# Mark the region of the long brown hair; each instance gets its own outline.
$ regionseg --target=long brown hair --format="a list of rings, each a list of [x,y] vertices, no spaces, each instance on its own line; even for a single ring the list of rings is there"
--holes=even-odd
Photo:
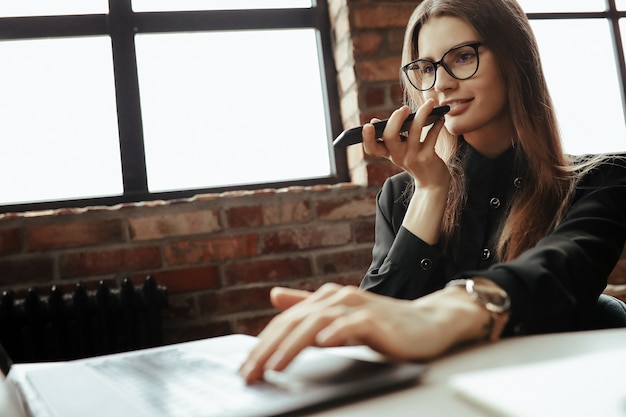
[[[523,251],[532,247],[558,223],[564,211],[575,180],[574,168],[562,149],[560,137],[552,102],[543,73],[537,43],[526,15],[515,0],[424,0],[416,9],[410,19],[405,36],[402,61],[404,65],[418,57],[417,42],[421,27],[430,17],[449,16],[458,17],[470,23],[495,56],[508,93],[507,113],[515,135],[516,163],[524,180],[523,186],[516,195],[502,229],[497,246],[499,259],[504,260],[515,258]],[[453,180],[444,217],[443,230],[444,239],[449,242],[454,239],[465,199],[465,181],[458,153],[458,138],[443,130],[437,144],[437,151],[450,168]],[[422,94],[413,88],[402,78],[408,104],[415,110],[423,101]]]

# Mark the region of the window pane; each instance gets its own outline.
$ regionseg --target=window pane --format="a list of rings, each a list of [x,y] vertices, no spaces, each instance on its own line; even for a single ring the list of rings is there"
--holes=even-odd
[[[608,21],[604,20],[538,20],[532,22],[539,44],[544,68],[561,126],[565,151],[575,154],[621,151],[626,150],[626,131],[621,97]],[[591,62],[580,62],[586,57],[592,57]]]
[[[535,0],[518,0],[518,2],[522,7],[526,13],[557,12],[591,12],[604,11],[607,9],[606,0]]]
[[[332,159],[329,149],[330,130],[327,126],[316,34],[313,29],[137,35],[136,42],[149,188],[154,191],[269,182],[327,176],[331,174]]]
[[[93,37],[44,40],[4,41],[0,43],[0,136],[3,145],[0,157],[0,203],[13,203],[52,200],[120,194],[122,190],[121,172],[110,41],[108,37]]]
[[[616,0],[616,6],[618,10],[626,10],[626,0]]]
[[[312,0],[132,0],[132,4],[133,10],[137,12],[152,11],[171,11],[194,10],[222,10],[245,9],[293,8],[308,8],[312,7]]]
[[[2,0],[0,3],[0,17],[35,16],[74,14],[100,14],[109,13],[108,0],[56,0],[52,1],[42,0]]]

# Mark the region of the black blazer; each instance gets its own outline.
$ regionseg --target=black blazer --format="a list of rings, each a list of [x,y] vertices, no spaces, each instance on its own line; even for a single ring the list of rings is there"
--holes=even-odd
[[[607,278],[620,258],[626,239],[626,160],[619,157],[611,158],[584,176],[578,184],[569,209],[561,223],[534,247],[511,262],[496,262],[494,246],[500,227],[516,189],[523,186],[523,178],[517,176],[514,166],[514,149],[493,160],[486,159],[468,147],[465,168],[468,184],[468,199],[463,212],[459,244],[452,251],[427,244],[401,226],[407,207],[406,186],[412,180],[407,173],[397,174],[386,181],[377,197],[376,234],[371,265],[361,283],[361,288],[380,294],[406,299],[414,299],[442,288],[450,279],[479,276],[491,279],[507,291],[511,299],[511,317],[503,335],[579,330],[587,327],[591,309],[606,286]]]

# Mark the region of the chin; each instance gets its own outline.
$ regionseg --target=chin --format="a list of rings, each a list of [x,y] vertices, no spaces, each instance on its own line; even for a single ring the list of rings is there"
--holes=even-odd
[[[463,134],[468,131],[462,127],[459,123],[449,122],[447,120],[444,126],[449,133],[453,135],[463,135]]]

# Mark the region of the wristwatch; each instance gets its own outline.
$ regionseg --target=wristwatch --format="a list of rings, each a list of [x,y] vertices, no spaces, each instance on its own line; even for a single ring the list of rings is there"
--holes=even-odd
[[[506,291],[501,288],[492,281],[482,278],[476,278],[472,279],[458,279],[450,281],[446,286],[462,286],[466,291],[476,302],[487,310],[491,316],[489,324],[488,322],[486,340],[493,342],[499,340],[501,334],[509,318],[510,308],[510,299]]]

